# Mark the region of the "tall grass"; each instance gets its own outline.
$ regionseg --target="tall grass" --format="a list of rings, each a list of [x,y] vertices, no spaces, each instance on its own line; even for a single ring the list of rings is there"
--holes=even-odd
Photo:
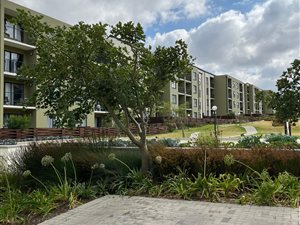
[[[105,146],[103,146],[94,140],[86,140],[88,141],[74,142],[66,142],[62,143],[58,142],[51,142],[40,144],[30,144],[29,146],[25,147],[17,154],[13,158],[11,168],[16,173],[22,173],[27,170],[30,170],[34,176],[46,182],[52,183],[57,181],[57,177],[51,168],[41,166],[41,160],[46,155],[52,156],[54,159],[54,165],[60,173],[64,173],[64,165],[68,171],[68,177],[73,180],[76,175],[78,182],[89,182],[91,171],[91,167],[95,164],[104,164],[106,169],[115,174],[123,174],[128,172],[116,162],[108,159],[109,153],[114,153],[119,159],[123,161],[132,168],[139,169],[141,164],[140,153],[137,149],[112,148]],[[73,164],[70,163],[66,164],[61,163],[61,159],[65,154],[70,152],[72,155]],[[101,179],[104,175],[103,171],[100,170],[93,174],[93,180]],[[27,180],[25,183],[30,186],[38,184],[35,182]],[[76,167],[76,174],[74,168],[74,164]]]

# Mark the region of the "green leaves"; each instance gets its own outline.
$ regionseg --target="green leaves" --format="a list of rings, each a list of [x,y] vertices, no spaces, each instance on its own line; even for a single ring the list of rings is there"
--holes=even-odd
[[[296,59],[291,63],[292,67],[288,68],[281,76],[281,78],[277,81],[277,85],[278,91],[273,99],[273,104],[275,107],[276,112],[276,116],[280,121],[285,122],[285,121],[294,122],[298,121],[300,114],[300,59]]]
[[[144,118],[140,121],[146,124],[145,116],[147,109],[153,108],[160,98],[160,92],[165,86],[169,80],[173,80],[177,77],[189,71],[192,60],[187,51],[187,45],[181,40],[176,42],[174,47],[157,47],[154,52],[145,43],[146,36],[141,25],[132,22],[116,24],[108,29],[108,25],[100,23],[90,25],[82,22],[70,27],[52,27],[40,21],[41,17],[32,15],[20,10],[14,22],[20,23],[29,35],[34,38],[38,57],[35,65],[30,67],[22,67],[21,76],[38,87],[32,99],[38,107],[46,109],[46,113],[54,116],[61,126],[73,126],[93,110],[94,105],[98,102],[107,108],[110,113],[117,114],[124,113],[131,123],[136,118]]]

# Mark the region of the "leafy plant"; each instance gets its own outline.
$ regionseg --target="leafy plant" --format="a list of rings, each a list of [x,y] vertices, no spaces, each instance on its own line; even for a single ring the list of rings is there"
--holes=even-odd
[[[40,215],[44,216],[48,214],[54,209],[56,208],[55,198],[52,196],[43,192],[39,190],[34,190],[33,192],[29,194],[26,204],[28,205],[29,211],[37,214]]]
[[[262,142],[260,140],[261,136],[244,136],[244,137],[240,139],[236,145],[236,147],[247,148],[251,148],[256,147],[262,145]]]
[[[202,147],[214,148],[218,147],[220,143],[219,144],[219,140],[215,138],[215,137],[211,135],[207,135],[205,136],[199,135],[198,138],[195,143],[195,146]]]
[[[191,179],[186,175],[186,171],[182,170],[180,170],[178,175],[172,176],[167,177],[166,184],[167,188],[167,192],[176,196],[181,197],[185,199],[190,199],[194,191]]]
[[[192,185],[193,189],[195,194],[201,198],[204,198],[214,200],[218,200],[219,198],[219,193],[218,188],[219,184],[219,180],[215,175],[211,174],[210,174],[207,176],[202,176],[202,174],[198,173],[198,176],[193,178],[195,179]]]
[[[300,144],[297,143],[297,137],[285,135],[277,134],[270,134],[272,135],[267,135],[265,138],[267,142],[269,142],[271,146],[279,148],[299,148],[300,146]]]
[[[224,174],[220,174],[219,178],[219,182],[218,187],[219,185],[219,190],[223,195],[225,197],[236,196],[238,191],[240,191],[240,187],[242,183],[242,182],[235,174],[233,175],[226,173]]]
[[[9,129],[25,129],[29,127],[30,120],[29,116],[23,115],[24,116],[16,115],[11,115],[8,120],[8,125],[7,125]]]

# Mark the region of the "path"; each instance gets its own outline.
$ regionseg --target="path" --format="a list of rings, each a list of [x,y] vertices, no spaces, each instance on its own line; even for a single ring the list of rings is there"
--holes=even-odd
[[[248,205],[244,206],[234,204],[214,203],[197,201],[177,200],[159,199],[155,198],[116,196],[111,195],[97,199],[42,223],[40,225],[80,225],[84,224],[93,225],[182,225],[238,225],[299,225],[299,209],[283,207],[252,206]]]
[[[245,129],[246,133],[243,135],[248,136],[253,135],[257,133],[257,131],[255,127],[251,126],[241,126]]]
[[[256,134],[257,132],[256,128],[252,126],[241,126],[245,129],[245,133],[244,136],[250,136]],[[230,137],[223,137],[221,138],[221,142],[238,142],[241,137],[242,136],[232,136]],[[200,132],[195,132],[193,133],[192,133],[189,139],[189,140],[193,142],[193,141],[197,140],[199,133]]]

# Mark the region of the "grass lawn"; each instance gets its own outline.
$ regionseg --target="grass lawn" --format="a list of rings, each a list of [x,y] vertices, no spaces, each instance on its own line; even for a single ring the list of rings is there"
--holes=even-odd
[[[219,134],[223,137],[235,136],[239,136],[243,133],[245,133],[245,129],[235,124],[228,124],[224,125],[218,125],[218,128],[221,134]],[[214,127],[213,124],[208,124],[200,127],[198,127],[188,128],[184,130],[186,138],[190,137],[191,134],[195,132],[199,132],[202,136],[213,134]],[[154,137],[163,138],[182,138],[182,130],[175,130],[175,131],[168,133],[161,134],[148,136],[148,138],[156,138]]]
[[[284,130],[283,126],[279,126],[273,127],[272,125],[272,121],[254,121],[256,122],[245,123],[241,125],[248,126],[253,126],[257,129],[258,133],[259,134],[263,134],[278,133],[284,134]],[[300,136],[300,121],[296,124],[297,125],[292,127],[292,135],[295,136]]]

